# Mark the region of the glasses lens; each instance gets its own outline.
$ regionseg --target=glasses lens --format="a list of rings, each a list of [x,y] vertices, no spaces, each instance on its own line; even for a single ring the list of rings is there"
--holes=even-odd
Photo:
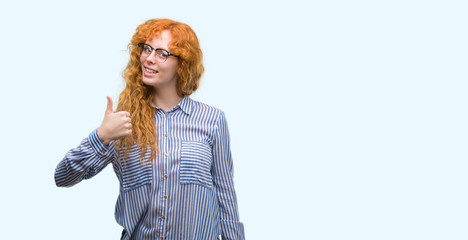
[[[158,49],[154,52],[156,52],[156,57],[159,62],[165,62],[167,59],[169,55],[166,50],[160,49]]]
[[[145,56],[149,55],[147,53],[147,48],[148,46],[144,44],[139,44],[139,51],[140,55],[147,57]]]
[[[154,49],[150,46],[142,43],[138,45],[140,49],[139,48],[139,52],[141,56],[146,58],[150,56],[153,50],[155,50],[155,57],[158,62],[164,63],[170,55],[170,53],[163,49]]]

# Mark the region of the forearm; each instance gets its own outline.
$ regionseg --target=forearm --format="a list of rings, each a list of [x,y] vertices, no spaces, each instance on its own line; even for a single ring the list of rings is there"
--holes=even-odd
[[[58,165],[55,171],[55,182],[58,187],[69,187],[78,183],[84,179],[88,179],[97,174],[115,158],[113,145],[106,146],[98,136],[95,129],[87,138],[82,141],[78,147],[68,151],[66,155]]]

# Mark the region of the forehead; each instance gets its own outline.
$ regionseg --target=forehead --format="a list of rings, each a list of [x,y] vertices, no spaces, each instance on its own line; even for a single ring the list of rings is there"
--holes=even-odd
[[[149,38],[146,40],[146,44],[148,44],[155,48],[159,48],[168,49],[168,45],[169,46],[172,39],[171,34],[169,30],[164,30],[154,36]]]

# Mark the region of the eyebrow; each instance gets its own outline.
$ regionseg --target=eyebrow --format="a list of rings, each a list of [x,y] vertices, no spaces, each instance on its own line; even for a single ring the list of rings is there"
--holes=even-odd
[[[161,49],[166,51],[170,53],[170,51],[163,48],[156,48],[147,43],[143,43],[149,46],[154,49]]]

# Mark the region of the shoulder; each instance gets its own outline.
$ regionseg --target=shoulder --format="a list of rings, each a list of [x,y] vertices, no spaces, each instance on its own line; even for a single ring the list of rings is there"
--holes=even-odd
[[[218,108],[208,104],[195,100],[191,99],[192,110],[191,113],[194,116],[199,116],[210,119],[211,120],[216,120],[220,118],[220,117],[224,117],[224,111]]]

